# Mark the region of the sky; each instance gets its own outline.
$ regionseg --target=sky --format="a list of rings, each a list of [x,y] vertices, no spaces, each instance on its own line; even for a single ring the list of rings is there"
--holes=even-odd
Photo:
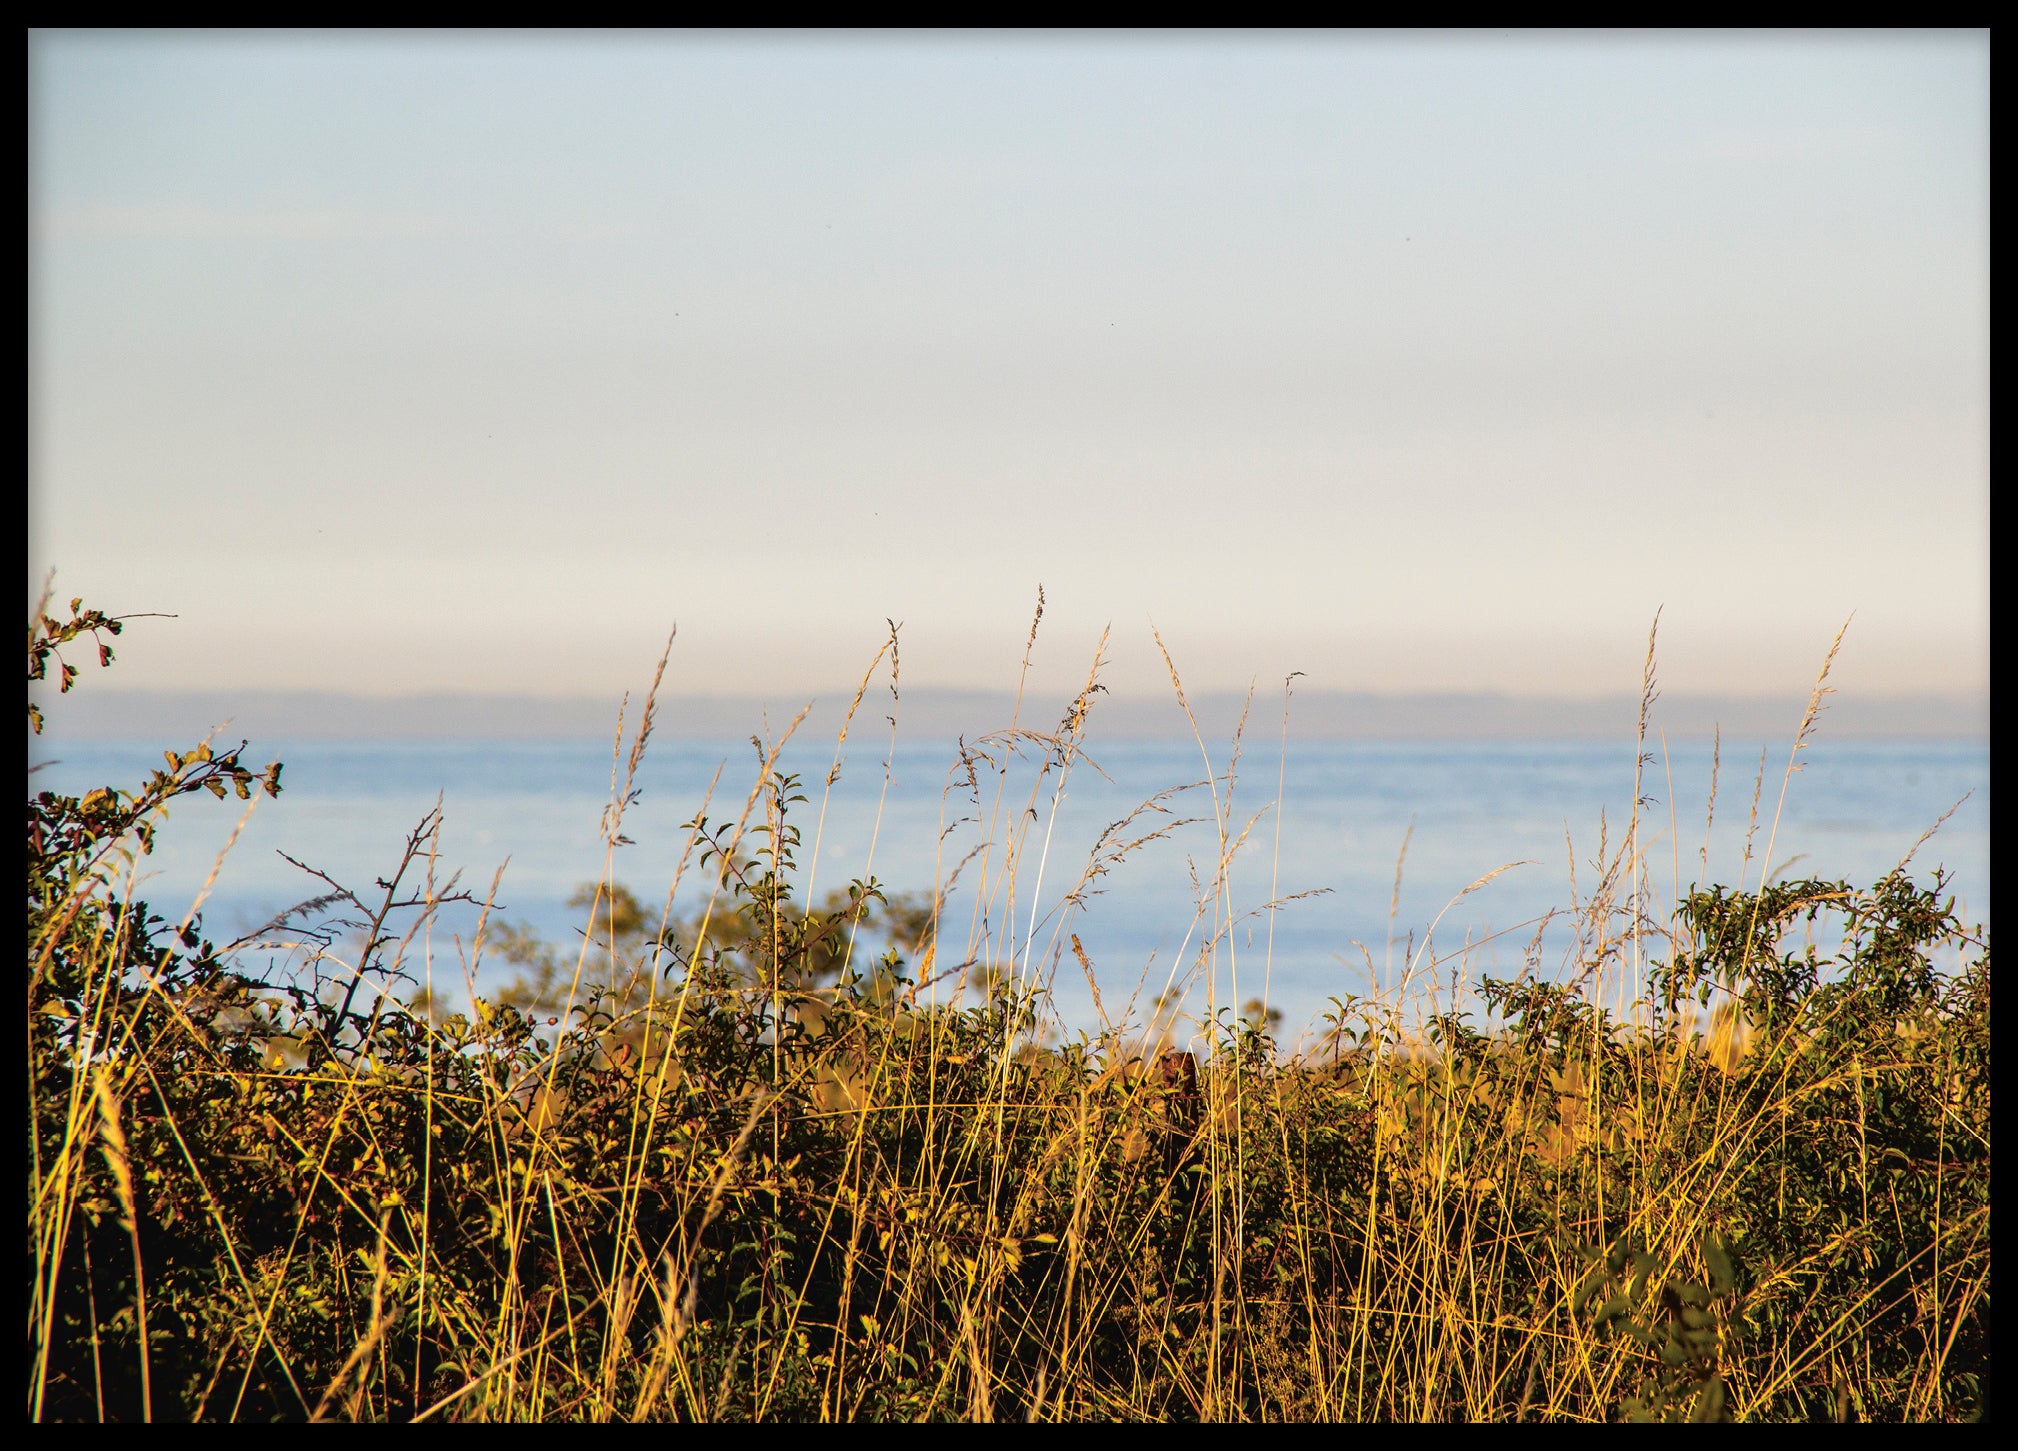
[[[616,696],[642,687],[675,627],[669,686],[694,694],[852,689],[897,621],[905,684],[1014,689],[1041,585],[1040,678],[1083,681],[1106,629],[1109,685],[1164,688],[1161,639],[1190,691],[1281,682],[1339,691],[1635,692],[1655,610],[1667,690],[1802,693],[1847,618],[1834,684],[1871,695],[1988,690],[1988,34],[991,36],[178,34],[34,32],[29,44],[30,606],[52,567],[57,598],[136,615],[106,687]]]

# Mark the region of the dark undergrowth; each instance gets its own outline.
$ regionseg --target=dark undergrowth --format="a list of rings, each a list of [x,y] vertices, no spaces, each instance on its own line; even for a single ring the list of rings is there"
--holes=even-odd
[[[1340,1001],[1312,1051],[1283,1053],[1264,1014],[1208,1016],[1184,1045],[1164,1018],[1063,1037],[1044,994],[985,936],[954,945],[937,896],[888,899],[873,880],[800,902],[794,781],[767,760],[741,821],[692,823],[691,867],[715,886],[711,910],[659,923],[606,874],[586,894],[586,945],[567,955],[499,924],[490,945],[522,968],[514,990],[452,1016],[413,993],[428,914],[468,895],[434,884],[432,816],[370,895],[333,883],[299,915],[228,949],[135,898],[128,884],[168,804],[188,795],[279,795],[281,772],[205,746],[178,752],[142,787],[28,801],[29,1417],[39,1420],[1724,1420],[1949,1420],[1981,1415],[1989,1381],[1989,940],[1956,919],[1942,875],[1692,890],[1665,923],[1648,922],[1621,866],[1585,906],[1574,959],[1556,981],[1479,981],[1475,1008],[1405,1021],[1396,1003]],[[30,680],[69,642],[117,634],[119,622],[74,605],[30,624]],[[1069,769],[1093,685],[1052,733],[1020,732],[1056,773]]]

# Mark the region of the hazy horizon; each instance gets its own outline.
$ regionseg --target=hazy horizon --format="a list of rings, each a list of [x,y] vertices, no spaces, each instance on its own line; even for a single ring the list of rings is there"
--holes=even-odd
[[[601,737],[613,734],[621,711],[633,731],[645,694],[643,687],[625,699],[459,692],[370,695],[333,692],[116,690],[87,683],[65,695],[41,688],[32,694],[47,719],[46,734],[31,740],[31,754],[47,758],[67,739],[196,738],[228,721],[235,732],[273,738]],[[1275,740],[1285,728],[1297,738],[1631,738],[1637,729],[1638,695],[1548,696],[1484,692],[1347,692],[1294,688],[1286,700],[1279,682],[1274,691],[1207,691],[1187,696],[1189,715],[1170,690],[1106,691],[1095,697],[1091,717],[1092,739],[1189,736],[1194,728],[1218,749],[1242,722],[1249,740]],[[903,737],[976,736],[1020,721],[1025,728],[1044,730],[1068,699],[1027,691],[1019,714],[1013,692],[913,686],[893,702],[886,680],[855,702],[852,691],[689,694],[662,693],[656,704],[657,728],[668,734],[737,739],[786,729],[803,708],[802,739],[831,742],[852,704],[854,739],[874,744],[887,738],[892,720]],[[1817,730],[1826,737],[1988,738],[1990,712],[1988,695],[1857,696],[1826,695]],[[1649,735],[1792,741],[1810,700],[1806,689],[1748,696],[1658,695],[1649,716]]]
[[[1851,620],[1830,677],[1843,699],[1988,693],[1988,32],[913,35],[31,31],[29,39],[29,585],[118,614],[153,612],[119,641],[118,690],[464,692],[609,700],[640,691],[675,624],[668,687],[687,696],[852,691],[891,628],[905,686],[1013,690],[1027,650],[1045,699],[1070,698],[1111,629],[1100,679],[1127,693],[1169,689],[1161,642],[1194,695],[1301,676],[1312,691],[1610,697],[1634,694],[1657,609],[1661,681],[1673,695],[1804,697],[1833,638]]]

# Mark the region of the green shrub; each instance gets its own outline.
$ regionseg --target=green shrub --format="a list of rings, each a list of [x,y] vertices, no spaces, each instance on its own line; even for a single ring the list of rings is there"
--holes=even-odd
[[[1485,1020],[1454,1008],[1408,1027],[1396,1003],[1339,1002],[1317,1052],[1286,1058],[1265,1003],[1201,1023],[1202,1062],[1168,1047],[1159,1022],[1061,1038],[1047,1002],[984,942],[947,946],[934,898],[889,896],[871,879],[804,906],[796,867],[798,782],[764,758],[762,850],[748,856],[734,826],[689,824],[720,897],[698,918],[658,921],[618,882],[584,889],[591,934],[572,963],[522,928],[490,931],[520,980],[498,1000],[445,1016],[410,991],[409,926],[465,892],[401,889],[440,823],[425,818],[370,904],[338,884],[290,916],[301,953],[260,967],[256,945],[220,948],[134,899],[119,868],[150,849],[165,805],[189,793],[278,795],[281,767],[245,768],[240,748],[175,752],[142,788],[29,801],[30,1416],[39,1419],[1675,1419],[1960,1419],[1981,1409],[1989,1368],[1989,949],[1932,884],[1805,882],[1691,893],[1623,1020],[1590,990],[1526,979],[1479,985]],[[68,623],[40,615],[30,631],[31,681],[64,642],[120,624],[74,602]],[[1622,972],[1608,897],[1593,904],[1578,979]],[[1067,770],[1090,689],[1045,743],[1049,770]],[[1823,913],[1844,928],[1831,959],[1787,939]],[[920,990],[928,973],[969,985],[940,1002]]]

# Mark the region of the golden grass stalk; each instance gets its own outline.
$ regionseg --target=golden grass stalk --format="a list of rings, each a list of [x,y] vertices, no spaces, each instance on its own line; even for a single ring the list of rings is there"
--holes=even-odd
[[[963,744],[963,779],[987,825],[984,842],[931,887],[930,950],[956,958],[903,993],[795,984],[774,958],[762,982],[704,971],[709,948],[732,949],[739,850],[760,811],[781,871],[789,802],[777,766],[798,722],[759,747],[759,780],[722,836],[689,964],[675,983],[621,943],[613,869],[669,656],[662,656],[628,752],[614,744],[604,862],[561,1015],[608,1013],[540,1039],[533,1023],[488,1002],[442,1023],[404,1012],[375,979],[414,955],[431,982],[434,914],[454,890],[436,883],[437,833],[414,832],[391,882],[425,865],[410,927],[389,929],[395,892],[370,917],[325,1053],[278,1067],[233,1045],[257,1046],[258,995],[172,974],[126,981],[131,914],[96,913],[80,898],[31,941],[32,983],[81,974],[69,996],[44,994],[29,1239],[34,1262],[32,1412],[413,1420],[964,1419],[1616,1419],[1630,1407],[1946,1416],[1965,1404],[1989,1297],[1986,1106],[1972,1102],[1973,1018],[1930,1008],[1909,1034],[1859,1018],[1853,996],[1766,1029],[1721,1003],[1705,1029],[1655,1001],[1656,968],[1702,948],[1650,909],[1638,801],[1656,697],[1651,629],[1636,732],[1635,811],[1615,849],[1600,823],[1596,878],[1580,895],[1570,852],[1573,939],[1559,973],[1535,970],[1544,922],[1510,985],[1475,980],[1482,942],[1438,952],[1448,910],[1519,862],[1485,872],[1414,935],[1397,978],[1391,970],[1404,840],[1390,906],[1390,963],[1302,1054],[1271,1043],[1266,1021],[1223,1022],[1222,1000],[1242,1001],[1236,924],[1279,899],[1281,762],[1275,803],[1235,806],[1245,714],[1220,767],[1161,648],[1205,767],[1213,859],[1195,869],[1196,915],[1162,992],[1139,1010],[1149,966],[1118,1016],[1077,929],[1093,883],[1173,828],[1120,827],[1057,889],[1055,824],[1087,751],[1107,642],[1051,729]],[[1844,1129],[1850,1196],[1775,1170],[1803,1151],[1803,1136]],[[1276,854],[1259,908],[1243,908],[1232,863],[1267,809],[1276,811]],[[1098,1033],[1071,1033],[1047,993],[1068,946],[1093,995]],[[1685,1357],[1686,1385],[1652,1342],[1607,1330],[1601,1306],[1653,1339],[1704,1318],[1714,1343]],[[1532,1016],[1471,1031],[1459,1014],[1491,988],[1528,991]],[[1922,1106],[1939,1128],[1923,1165],[1872,1106]],[[977,863],[965,941],[941,920],[960,874]],[[1010,807],[1010,763],[1037,753],[1026,803]],[[1729,1235],[1744,1273],[1705,1301]],[[473,982],[484,952],[494,880],[463,969]],[[828,787],[882,651],[845,714]],[[202,1252],[151,1249],[164,1223]],[[1806,744],[1825,692],[1820,679],[1795,741]],[[1644,1256],[1605,1285],[1607,1254]],[[89,1354],[63,1344],[64,1325],[88,1327]],[[1792,1236],[1803,1215],[1836,1215],[1826,1230]]]

